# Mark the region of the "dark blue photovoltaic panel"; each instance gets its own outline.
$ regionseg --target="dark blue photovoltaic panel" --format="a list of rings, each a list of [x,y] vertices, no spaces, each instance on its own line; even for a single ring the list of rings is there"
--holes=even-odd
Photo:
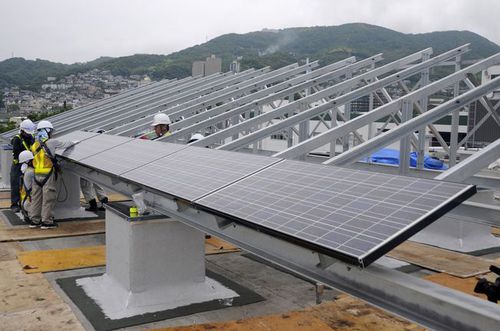
[[[100,169],[109,173],[119,175],[131,170],[141,167],[158,159],[165,157],[187,147],[186,145],[175,144],[144,140],[140,139],[135,139],[125,143],[86,158],[79,161],[92,167]]]
[[[63,155],[64,156],[73,160],[78,161],[88,157],[125,143],[129,141],[133,140],[133,138],[124,137],[101,134],[97,134],[87,139],[83,140],[73,148],[67,150]],[[62,136],[60,139],[65,139],[69,140],[70,135],[77,134],[81,133],[81,131]],[[78,138],[70,140],[79,140]]]
[[[365,266],[391,249],[440,216],[443,210],[449,210],[457,200],[463,200],[475,191],[473,186],[430,180],[375,173],[301,162],[285,160],[196,201],[196,204],[269,230],[275,233],[310,243],[326,250],[334,251],[334,254],[351,262],[357,262]]]
[[[279,161],[279,159],[249,154],[221,151],[197,147],[188,147],[173,154],[157,160],[144,166],[121,175],[125,179],[138,182],[142,184],[184,199],[192,201],[272,164]]]

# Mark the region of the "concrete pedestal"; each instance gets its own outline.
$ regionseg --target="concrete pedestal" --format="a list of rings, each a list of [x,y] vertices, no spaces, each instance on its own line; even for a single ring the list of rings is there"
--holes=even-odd
[[[10,190],[10,171],[12,163],[12,147],[9,145],[0,145],[0,169],[1,173],[0,190],[5,191]]]
[[[500,247],[500,239],[491,234],[491,226],[477,223],[470,221],[459,220],[445,216],[441,218],[424,229],[410,239],[411,240],[451,250],[462,252],[472,252],[486,250]]]
[[[94,218],[98,215],[94,214],[96,213],[85,211],[85,208],[81,207],[80,200],[80,182],[79,177],[63,169],[61,176],[60,174],[57,182],[58,198],[54,211],[54,216],[56,220],[71,219]]]
[[[89,297],[93,298],[108,318],[117,319],[184,306],[216,299],[227,299],[238,297],[237,293],[223,286],[214,280],[205,277],[204,234],[175,220],[167,219],[131,219],[114,209],[107,207],[106,216],[106,273],[101,276],[78,279],[77,283],[81,286]]]

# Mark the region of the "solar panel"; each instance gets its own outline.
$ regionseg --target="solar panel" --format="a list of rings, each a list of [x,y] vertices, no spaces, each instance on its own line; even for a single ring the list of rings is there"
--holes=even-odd
[[[91,156],[84,159],[85,164],[95,168],[98,168],[104,171],[118,175],[131,170],[135,169],[153,161],[164,157],[187,147],[186,145],[182,145],[136,139]]]
[[[87,139],[82,141],[77,145],[73,148],[67,150],[63,155],[64,156],[74,160],[79,161],[83,159],[96,154],[125,143],[129,141],[133,140],[133,138],[100,134],[98,134]],[[59,139],[66,139],[66,137],[72,135],[73,133],[63,136]]]
[[[279,159],[248,154],[220,151],[196,147],[188,147],[173,154],[157,160],[142,167],[122,174],[121,177],[128,179],[184,199],[192,201],[263,168],[279,161]]]
[[[475,192],[474,186],[422,179],[382,174],[288,160],[284,160],[255,174],[204,197],[195,203],[201,207],[257,228],[273,235],[285,238],[348,262],[366,266],[438,218]]]
[[[55,131],[56,134],[53,139],[64,141],[76,141],[74,140],[82,141],[98,135],[99,135],[99,133],[93,132],[79,131],[75,131],[67,134],[61,135],[62,136],[57,135],[57,131]]]

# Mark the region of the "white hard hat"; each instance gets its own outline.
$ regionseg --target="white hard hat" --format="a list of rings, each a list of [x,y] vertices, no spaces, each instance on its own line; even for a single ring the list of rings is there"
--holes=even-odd
[[[45,120],[43,120],[39,122],[37,126],[37,130],[46,129],[53,129],[53,126],[50,121]]]
[[[188,142],[189,143],[191,143],[202,139],[205,137],[200,133],[195,133],[197,134],[193,134]]]
[[[20,130],[21,130],[29,134],[33,134],[35,130],[35,124],[29,119],[24,119],[20,124]]]
[[[153,121],[151,125],[152,126],[162,125],[167,125],[171,124],[171,120],[170,120],[169,116],[163,113],[159,113],[159,114],[154,115]]]
[[[19,155],[19,163],[25,163],[29,161],[34,159],[33,153],[31,151],[23,150]]]

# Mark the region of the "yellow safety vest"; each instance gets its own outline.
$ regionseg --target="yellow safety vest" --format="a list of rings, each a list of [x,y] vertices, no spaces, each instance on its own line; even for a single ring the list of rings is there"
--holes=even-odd
[[[34,157],[33,162],[34,171],[35,175],[46,175],[51,172],[53,168],[53,164],[51,160],[38,140],[32,145],[31,149],[33,153]]]
[[[20,134],[18,134],[14,137],[18,137],[20,140],[25,149],[25,150],[29,151],[30,149],[30,148],[22,138]],[[14,158],[13,161],[14,164],[18,164],[19,162],[19,160]]]

